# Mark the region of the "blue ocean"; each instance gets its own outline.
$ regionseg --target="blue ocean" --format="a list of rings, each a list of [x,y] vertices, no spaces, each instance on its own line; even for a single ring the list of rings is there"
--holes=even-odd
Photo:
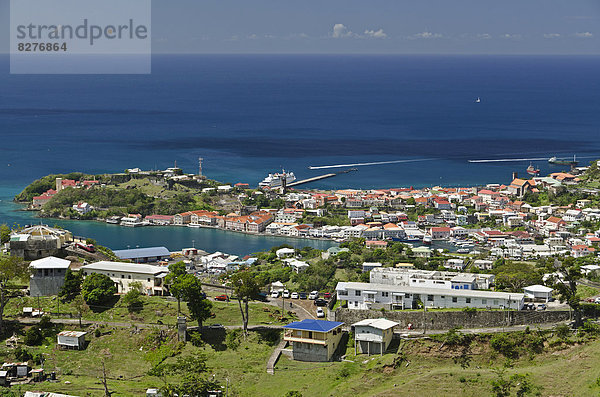
[[[441,186],[465,186],[510,182],[513,171],[523,174],[531,162],[545,174],[565,168],[547,164],[547,157],[577,157],[582,165],[600,156],[600,57],[520,56],[390,56],[314,55],[154,55],[151,75],[9,75],[6,55],[0,71],[0,223],[34,223],[29,213],[17,212],[11,198],[34,179],[47,174],[77,170],[91,173],[120,172],[127,168],[163,169],[176,163],[187,172],[197,172],[197,157],[204,158],[204,175],[224,182],[257,184],[268,173],[283,169],[294,171],[300,179],[346,168],[312,169],[307,167],[382,162],[395,163],[355,167],[359,170],[304,186],[308,188],[368,188]],[[285,241],[220,232],[163,228],[127,230],[94,223],[68,223],[74,233],[91,235],[112,249],[163,244],[174,250],[193,243],[203,249],[247,253]],[[307,245],[307,241],[291,241],[296,245]],[[472,160],[504,160],[476,163]]]

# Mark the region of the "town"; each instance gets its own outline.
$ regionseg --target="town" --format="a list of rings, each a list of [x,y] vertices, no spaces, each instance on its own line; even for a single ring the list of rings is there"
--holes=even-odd
[[[116,214],[112,203],[95,204],[97,193],[115,190],[114,176],[73,179],[57,175],[37,184],[38,196],[29,189],[30,207],[45,212],[58,200],[73,216],[93,214],[91,218],[130,227],[209,227],[244,233],[336,240],[340,245],[324,250],[283,246],[242,256],[185,246],[176,252],[160,246],[118,250],[104,247],[90,237],[75,236],[68,230],[42,224],[11,228],[2,225],[0,330],[6,343],[0,386],[26,391],[28,397],[36,390],[74,395],[95,388],[104,396],[116,391],[127,395],[166,396],[174,392],[200,396],[253,395],[261,382],[282,393],[276,381],[296,370],[321,372],[320,361],[341,364],[336,380],[369,369],[372,362],[397,374],[418,342],[447,353],[465,370],[473,359],[483,366],[482,358],[473,353],[473,342],[485,346],[486,352],[508,360],[553,351],[551,346],[567,346],[570,338],[592,340],[599,336],[600,294],[600,199],[598,161],[589,166],[523,180],[514,174],[510,184],[459,188],[398,188],[375,190],[333,190],[251,189],[246,185],[213,184],[206,192],[206,177],[184,175],[176,167],[161,173],[155,180],[163,194],[187,179],[189,187],[206,195],[235,197],[230,208],[195,209],[171,214]],[[254,385],[242,382],[243,374],[219,364],[240,355],[257,363],[249,370],[262,380]],[[114,345],[128,339],[128,368],[118,365]],[[134,168],[117,178],[124,183],[147,178]],[[544,347],[529,349],[533,326]],[[86,355],[92,355],[98,364],[82,368]],[[304,391],[312,396],[314,389],[297,379]],[[203,369],[208,365],[215,374],[209,378]],[[290,396],[303,395],[288,385]],[[92,203],[77,201],[84,194]],[[193,365],[184,365],[184,360],[195,360]]]

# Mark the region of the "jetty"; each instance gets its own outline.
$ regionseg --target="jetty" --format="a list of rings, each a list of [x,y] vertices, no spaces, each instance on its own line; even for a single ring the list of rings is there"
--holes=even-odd
[[[287,187],[291,187],[316,181],[336,176],[338,174],[334,173],[328,173],[330,174],[326,174],[313,177],[294,182],[287,184]]]

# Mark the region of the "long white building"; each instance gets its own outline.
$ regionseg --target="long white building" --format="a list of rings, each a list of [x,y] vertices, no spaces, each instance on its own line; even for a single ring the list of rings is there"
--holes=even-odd
[[[109,277],[115,283],[118,293],[127,293],[131,289],[130,284],[134,282],[138,282],[142,284],[143,292],[149,295],[163,295],[166,290],[164,283],[164,278],[169,272],[166,267],[118,262],[101,261],[87,265],[81,267],[84,277],[94,273],[104,274]]]
[[[524,293],[509,293],[475,290],[434,288],[384,284],[351,282],[339,282],[336,287],[337,296],[340,301],[347,301],[349,309],[367,310],[384,308],[389,310],[402,309],[415,309],[419,307],[418,302],[422,303],[429,308],[464,308],[468,307],[486,309],[500,309],[504,308],[522,310],[524,303]]]

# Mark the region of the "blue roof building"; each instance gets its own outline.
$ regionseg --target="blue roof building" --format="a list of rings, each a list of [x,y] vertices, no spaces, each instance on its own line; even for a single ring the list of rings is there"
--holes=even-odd
[[[119,250],[113,251],[117,257],[123,260],[131,260],[137,263],[154,262],[162,260],[170,257],[170,251],[165,247],[151,247],[147,248],[140,248],[123,250]]]
[[[343,333],[342,327],[344,323],[340,322],[322,320],[307,319],[297,322],[293,322],[285,326],[284,339],[292,344],[293,354],[293,359],[300,361],[331,361],[339,346],[342,339]]]

